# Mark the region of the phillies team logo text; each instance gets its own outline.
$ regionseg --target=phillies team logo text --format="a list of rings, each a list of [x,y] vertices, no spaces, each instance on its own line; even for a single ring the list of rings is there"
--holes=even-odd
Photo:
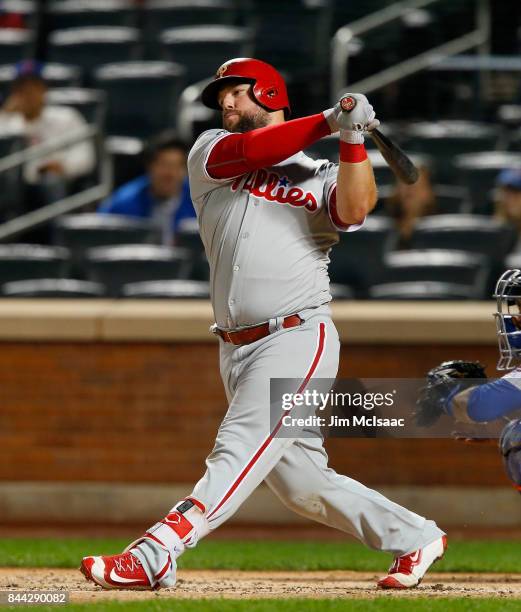
[[[268,172],[264,169],[261,169],[251,172],[247,175],[241,190],[250,192],[254,196],[260,197],[269,202],[277,202],[281,204],[287,204],[297,207],[304,207],[307,211],[312,212],[316,211],[318,207],[317,199],[312,192],[306,192],[298,187],[293,187],[286,176],[281,177],[276,172]],[[232,191],[237,191],[243,179],[242,175],[236,179],[231,186]]]

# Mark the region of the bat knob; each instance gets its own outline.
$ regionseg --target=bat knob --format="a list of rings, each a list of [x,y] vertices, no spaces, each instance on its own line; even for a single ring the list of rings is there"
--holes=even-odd
[[[340,106],[343,112],[351,112],[355,107],[357,103],[356,99],[354,97],[350,96],[344,96],[340,101]]]

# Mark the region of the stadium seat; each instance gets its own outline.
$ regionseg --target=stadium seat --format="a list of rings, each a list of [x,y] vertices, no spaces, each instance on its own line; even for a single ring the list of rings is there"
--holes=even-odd
[[[469,187],[473,213],[490,213],[492,209],[492,193],[497,176],[502,169],[521,166],[521,154],[495,151],[485,151],[476,153],[459,155],[453,159],[454,166],[458,172],[458,183]]]
[[[148,281],[144,282],[130,283],[124,286],[122,292],[123,297],[146,299],[150,298],[157,299],[209,299],[209,283],[204,281],[174,280],[160,280],[158,281]]]
[[[385,283],[373,286],[369,288],[369,296],[371,299],[384,300],[467,300],[473,297],[467,286],[458,284],[441,282],[427,281],[422,282],[416,281],[414,282],[392,283]]]
[[[434,184],[434,189],[436,201],[436,214],[448,214],[469,213],[471,205],[468,189],[465,187],[453,185]]]
[[[48,104],[56,106],[63,106],[72,107],[79,111],[83,116],[87,123],[95,124],[101,128],[104,126],[106,111],[106,95],[104,91],[91,89],[67,87],[63,88],[49,89],[46,100]]]
[[[400,46],[399,55],[400,60],[408,59],[428,50],[442,43],[442,36],[440,30],[440,19],[428,8],[413,9],[408,11],[404,11],[399,21],[404,44]]]
[[[455,1],[446,3],[431,3],[430,9],[434,14],[438,15],[443,24],[445,35],[451,37],[458,36],[468,31],[466,25],[472,22],[474,6],[466,2]],[[455,59],[459,58],[456,55]],[[436,68],[436,63],[433,67]]]
[[[331,13],[329,0],[313,0],[312,2],[304,0],[253,0],[251,16],[247,23],[252,28],[254,39],[252,56],[274,64],[279,70],[288,71],[297,77],[326,69],[329,59],[329,46],[331,38],[330,25]],[[313,86],[317,87],[322,84],[317,81]]]
[[[31,31],[27,30],[4,28],[0,28],[0,61],[4,64],[16,63],[21,59],[33,56],[34,42],[34,35]]]
[[[403,122],[385,121],[385,123],[381,124],[378,129],[381,133],[387,136],[401,146],[403,137]],[[364,144],[367,150],[373,150],[377,148],[372,138],[368,135],[366,135]],[[419,155],[418,159],[426,164],[431,158],[427,155],[423,156]]]
[[[223,25],[231,25],[235,23],[237,12],[234,0],[147,0],[144,15],[145,28],[144,35],[146,42],[148,58],[156,58],[159,50],[159,41],[161,32],[170,28],[197,26],[204,24]],[[210,74],[214,73],[215,69]]]
[[[503,104],[498,107],[497,114],[497,118],[499,122],[510,129],[519,127],[521,124],[521,104]]]
[[[106,139],[105,142],[106,149],[111,157],[113,169],[113,179],[114,187],[116,188],[129,181],[140,176],[144,173],[145,169],[143,156],[144,144],[142,140],[136,138],[119,136],[114,136]]]
[[[40,0],[3,0],[0,4],[0,9],[2,13],[15,13],[21,21],[24,29],[29,30],[36,31],[38,27],[39,16],[38,5],[40,4]]]
[[[519,152],[521,149],[521,129],[516,129],[510,133],[509,144],[509,150],[513,152]]]
[[[505,260],[505,264],[504,268],[507,269],[521,269],[521,253],[517,252],[510,254]]]
[[[516,239],[516,231],[511,225],[480,215],[448,214],[450,215],[433,215],[419,219],[415,226],[411,237],[410,246],[414,249],[451,249],[479,253],[488,257],[492,260],[501,262],[513,247]]]
[[[493,125],[467,121],[450,121],[422,122],[409,124],[404,130],[404,146],[406,150],[430,155],[434,160],[435,175],[437,182],[455,182],[456,176],[452,162],[455,155],[485,150],[492,150],[495,146],[499,136],[498,128]]]
[[[137,23],[137,11],[136,3],[132,0],[58,0],[50,3],[47,9],[49,28],[53,30],[89,26],[120,26],[135,27]]]
[[[367,153],[373,167],[376,182],[378,186],[391,184],[395,182],[395,177],[391,169],[381,154],[377,149],[374,150],[370,149]],[[416,166],[425,166],[430,167],[432,163],[430,156],[415,153],[409,155],[411,159]]]
[[[391,184],[387,185],[383,184],[378,184],[378,199],[375,208],[371,212],[371,217],[375,216],[379,216],[390,217],[389,210],[386,200],[392,197],[395,190],[395,184]]]
[[[372,13],[387,7],[389,4],[388,0],[364,0],[364,2],[347,2],[344,0],[333,0],[332,4],[334,13],[333,28],[336,30],[344,25],[348,24]]]
[[[198,256],[204,252],[204,247],[200,237],[198,219],[190,218],[192,219],[185,219],[180,222],[176,235],[176,245],[189,250],[193,256]]]
[[[353,83],[389,67],[398,62],[405,48],[403,25],[396,20],[365,32],[358,36],[351,38],[349,45],[349,58],[347,72],[344,76],[344,83]],[[396,103],[398,96],[393,95],[394,100],[389,100],[390,96],[384,96],[378,91],[372,91],[370,98],[377,109],[386,108],[385,116],[398,118],[402,116],[401,109]],[[414,100],[421,96],[421,91],[415,91]],[[355,5],[354,1],[344,4]],[[362,10],[365,10],[365,1],[364,6]],[[349,25],[345,23],[341,25]]]
[[[185,278],[189,264],[189,253],[184,249],[162,246],[134,244],[117,246],[97,247],[88,250],[86,256],[86,269],[89,280],[102,283],[107,287],[108,294],[115,297],[121,295],[123,286],[129,283],[156,280],[172,280]]]
[[[69,87],[74,87],[79,85],[81,81],[81,72],[80,67],[61,64],[49,63],[44,66],[43,75],[50,88]],[[8,64],[6,65],[0,65],[0,98],[5,98],[9,93],[15,74],[15,64]]]
[[[421,250],[399,251],[388,253],[384,258],[384,268],[382,276],[382,283],[405,283],[430,281],[461,285],[468,287],[469,296],[475,299],[481,299],[488,296],[486,292],[490,266],[486,257],[462,251],[432,249],[428,250]]]
[[[469,198],[468,190],[464,187],[449,185],[433,185],[436,206],[433,214],[439,215],[451,214],[468,213],[471,205]],[[371,215],[389,215],[389,211],[386,205],[386,200],[391,199],[395,191],[395,183],[389,185],[381,184],[378,185],[378,201],[376,207],[371,213]]]
[[[340,232],[339,237],[339,243],[333,247],[330,257],[329,274],[331,282],[351,286],[359,297],[365,296],[368,286],[380,281],[382,270],[383,255],[393,249],[397,241],[397,234],[393,221],[384,217],[368,216],[362,228],[353,232]]]
[[[247,29],[233,26],[217,25],[206,25],[204,26],[192,26],[171,28],[162,32],[160,38],[164,58],[186,66],[187,70],[186,76],[188,84],[194,83],[214,75],[217,68],[228,59],[235,57],[246,57],[252,54],[249,47],[251,40],[251,33]]]
[[[391,185],[396,181],[393,173],[387,163],[378,150],[372,150],[368,152],[368,156],[371,162],[376,182],[378,186],[383,185]]]
[[[102,284],[71,279],[45,279],[16,281],[4,284],[1,288],[2,296],[16,298],[24,297],[31,298],[96,298],[103,297],[106,292]]]
[[[486,293],[490,294],[493,290],[498,275],[501,271],[504,259],[514,246],[517,238],[516,232],[513,226],[482,215],[472,215],[457,214],[453,215],[435,215],[423,218],[418,221],[411,236],[410,245],[412,249],[454,249],[487,256],[490,264]]]
[[[16,167],[0,174],[0,192],[2,195],[0,201],[0,219],[6,219],[20,214],[19,208],[22,198],[21,167]],[[5,130],[0,133],[0,159],[23,148],[24,147],[25,139],[22,132],[14,130],[10,131]]]
[[[23,146],[23,132],[16,129],[10,130],[2,130],[0,133],[0,159],[19,149]]]
[[[130,136],[147,138],[173,124],[175,120],[177,101],[182,91],[186,71],[184,67],[173,62],[151,61],[145,62],[123,62],[107,64],[96,69],[94,79],[97,86],[107,92],[108,102],[107,130],[109,134]]]
[[[141,219],[119,215],[92,213],[83,213],[60,216],[53,224],[53,240],[56,245],[67,247],[71,254],[71,260],[75,268],[79,269],[83,268],[86,250],[95,247],[126,244],[147,243],[154,235],[154,230],[148,221]]]
[[[69,265],[69,250],[62,247],[52,247],[40,245],[16,243],[17,244],[0,244],[0,285],[12,281],[48,278],[58,278],[67,276]]]
[[[80,85],[82,80],[82,72],[80,66],[49,62],[44,65],[42,74],[50,88],[72,87],[76,87]]]
[[[139,59],[140,53],[140,37],[138,29],[125,27],[116,27],[95,26],[91,27],[80,27],[54,31],[50,34],[48,50],[49,60],[54,62],[71,63],[80,66],[84,72],[84,83],[89,84],[92,71],[102,64]]]
[[[342,285],[335,283],[330,283],[330,292],[332,296],[333,300],[351,300],[355,298],[355,294],[351,287],[346,285]]]
[[[191,258],[189,268],[189,278],[192,280],[208,281],[210,278],[210,271],[208,261],[204,252],[194,259]]]
[[[145,10],[146,28],[152,28],[154,34],[164,29],[171,27],[196,25],[201,24],[233,24],[236,16],[236,2],[232,0],[147,0]]]
[[[506,150],[513,152],[519,152],[521,149],[521,104],[503,104],[498,107],[497,112],[497,121],[501,127],[501,136],[499,146],[499,150]]]
[[[212,78],[210,77],[199,82],[188,86],[184,89],[179,99],[177,114],[176,127],[179,137],[186,142],[193,142],[203,132],[209,129],[213,129],[218,125],[219,119],[218,111],[204,106],[201,100],[201,93]]]
[[[199,234],[199,227],[197,219],[186,219],[181,222],[175,235],[175,245],[185,249],[190,253],[190,266],[189,277],[196,280],[206,281],[209,277],[209,272],[207,259],[205,254],[204,247]]]

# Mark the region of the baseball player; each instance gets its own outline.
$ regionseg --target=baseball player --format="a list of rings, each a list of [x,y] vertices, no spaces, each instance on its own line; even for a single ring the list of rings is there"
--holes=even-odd
[[[521,409],[521,270],[514,269],[505,271],[497,282],[494,296],[497,301],[497,309],[495,315],[500,357],[496,369],[508,371],[503,377],[488,381],[484,367],[476,362],[454,361],[442,363],[428,373],[427,385],[421,392],[416,413],[416,419],[419,425],[428,426],[433,424],[444,414],[448,414],[461,423],[484,423],[505,418],[515,411]],[[500,440],[500,448],[507,474],[517,489],[521,491],[521,418],[509,421],[503,430]]]
[[[364,147],[364,132],[380,125],[370,104],[362,94],[348,94],[333,108],[312,116],[290,120],[290,105],[284,80],[272,66],[256,59],[236,58],[223,64],[202,94],[203,104],[222,112],[223,128],[206,131],[196,140],[188,159],[190,188],[211,273],[211,296],[215,319],[214,332],[219,337],[221,374],[230,406],[217,434],[215,445],[206,462],[206,472],[187,498],[178,502],[168,514],[119,555],[83,558],[81,569],[86,577],[102,587],[150,589],[174,586],[176,578],[176,558],[229,518],[263,480],[292,511],[351,534],[371,548],[392,553],[396,557],[388,575],[377,583],[383,588],[407,588],[416,586],[432,563],[443,555],[447,538],[435,523],[403,508],[357,482],[330,469],[320,433],[302,439],[279,436],[281,421],[270,425],[270,378],[299,380],[293,391],[303,392],[316,379],[335,379],[338,370],[339,338],[331,319],[328,267],[330,249],[338,240],[338,231],[357,231],[377,199],[373,172]],[[340,164],[311,159],[301,151],[321,138],[340,130]]]

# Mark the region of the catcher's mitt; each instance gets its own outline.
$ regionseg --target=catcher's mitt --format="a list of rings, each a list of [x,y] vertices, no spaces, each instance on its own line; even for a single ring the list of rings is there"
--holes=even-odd
[[[456,392],[477,384],[475,379],[482,379],[483,383],[487,378],[484,366],[478,362],[473,362],[458,360],[454,360],[442,363],[428,372],[426,377],[427,383],[420,391],[414,416],[417,426],[428,427],[437,422],[441,415],[447,413],[447,401],[452,392]]]

